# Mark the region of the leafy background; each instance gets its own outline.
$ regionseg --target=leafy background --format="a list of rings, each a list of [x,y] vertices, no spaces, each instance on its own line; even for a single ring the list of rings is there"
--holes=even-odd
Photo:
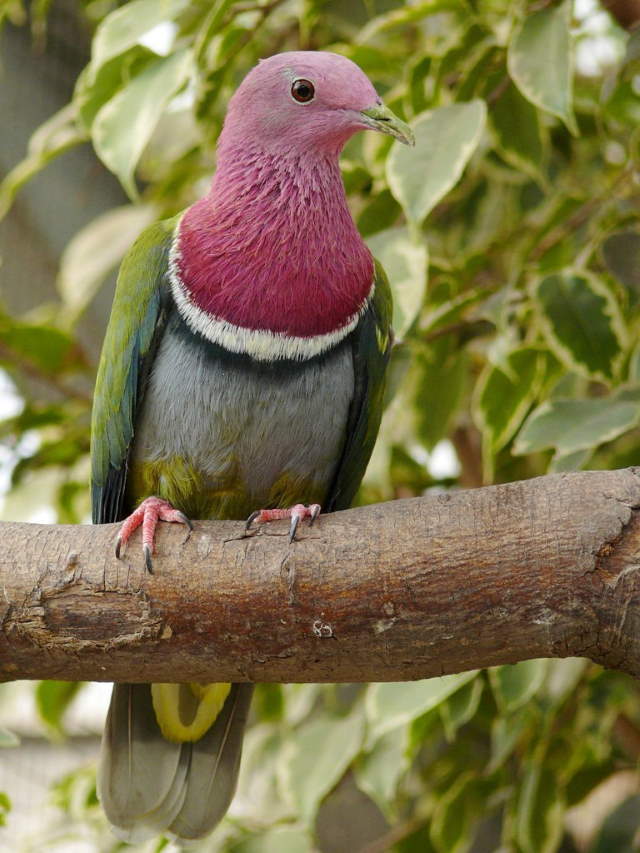
[[[3,516],[77,523],[88,519],[87,462],[92,379],[116,268],[126,248],[147,223],[183,208],[204,192],[215,165],[215,141],[230,93],[258,58],[285,49],[331,49],[352,58],[368,73],[387,103],[416,129],[417,146],[410,151],[381,136],[363,133],[349,143],[341,166],[357,226],[389,271],[395,293],[396,346],[381,436],[359,498],[366,502],[524,478],[555,471],[626,466],[640,459],[640,225],[640,32],[632,30],[634,4],[612,3],[613,16],[589,0],[555,2],[516,0],[349,0],[138,0],[77,2],[72,11],[91,38],[91,54],[67,104],[34,132],[25,155],[0,186],[0,208],[5,215],[74,148],[88,144],[128,195],[81,227],[58,261],[56,298],[18,312],[11,281],[4,280],[0,312],[1,458],[6,488]],[[414,683],[361,685],[264,685],[259,688],[246,744],[239,794],[226,821],[199,849],[240,853],[494,851],[626,851],[638,848],[640,792],[635,771],[640,751],[640,689],[631,679],[580,660],[539,660]],[[118,850],[99,813],[91,762],[59,780],[52,794],[59,816],[49,838],[83,839],[89,850]],[[80,705],[87,687],[44,681],[33,688],[43,727],[55,739],[64,735],[66,715]],[[50,3],[40,0],[25,10],[17,0],[4,0],[0,13],[7,29],[29,24],[36,47],[46,45]],[[0,819],[11,823],[10,790],[0,796]],[[6,242],[3,278],[11,267],[11,246]],[[0,745],[10,747],[16,736],[2,729]],[[165,839],[139,849],[162,850]]]

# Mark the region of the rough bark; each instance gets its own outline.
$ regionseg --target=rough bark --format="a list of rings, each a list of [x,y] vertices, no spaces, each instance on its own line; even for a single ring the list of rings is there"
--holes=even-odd
[[[640,469],[547,476],[524,482],[387,503],[321,517],[313,529],[302,524],[298,541],[288,546],[285,523],[271,524],[245,539],[241,522],[199,522],[187,542],[179,525],[161,525],[153,576],[145,572],[137,534],[120,562],[113,553],[116,526],[47,526],[12,523],[1,525],[0,584],[0,679],[35,678],[147,681],[374,681],[415,679],[537,657],[585,656],[608,667],[640,675]]]

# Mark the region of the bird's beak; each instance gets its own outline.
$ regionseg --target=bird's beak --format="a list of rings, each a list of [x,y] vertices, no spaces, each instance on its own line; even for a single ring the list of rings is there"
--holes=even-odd
[[[361,111],[360,115],[367,127],[392,136],[405,144],[411,145],[415,145],[415,138],[412,129],[403,121],[396,116],[389,108],[382,104]]]

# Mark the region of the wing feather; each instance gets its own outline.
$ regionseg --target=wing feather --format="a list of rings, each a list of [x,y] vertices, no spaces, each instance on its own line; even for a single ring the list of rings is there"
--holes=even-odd
[[[155,224],[144,231],[125,257],[118,279],[110,321],[107,330],[95,387],[92,420],[92,510],[94,524],[120,521],[130,509],[125,504],[128,459],[134,437],[136,417],[143,396],[145,380],[154,351],[165,325],[168,300],[168,256],[178,217]]]
[[[391,318],[392,306],[391,293],[387,277],[381,265],[376,260],[374,297],[352,335],[352,346],[354,370],[354,395],[350,410],[344,447],[324,509],[331,511],[346,509],[351,505],[366,469],[378,434],[382,413],[386,369],[392,344]]]

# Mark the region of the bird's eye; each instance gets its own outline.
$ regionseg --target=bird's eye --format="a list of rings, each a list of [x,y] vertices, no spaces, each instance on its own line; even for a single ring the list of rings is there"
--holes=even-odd
[[[291,95],[298,103],[307,103],[313,100],[315,93],[314,85],[309,80],[303,79],[298,79],[293,82],[291,89]]]

